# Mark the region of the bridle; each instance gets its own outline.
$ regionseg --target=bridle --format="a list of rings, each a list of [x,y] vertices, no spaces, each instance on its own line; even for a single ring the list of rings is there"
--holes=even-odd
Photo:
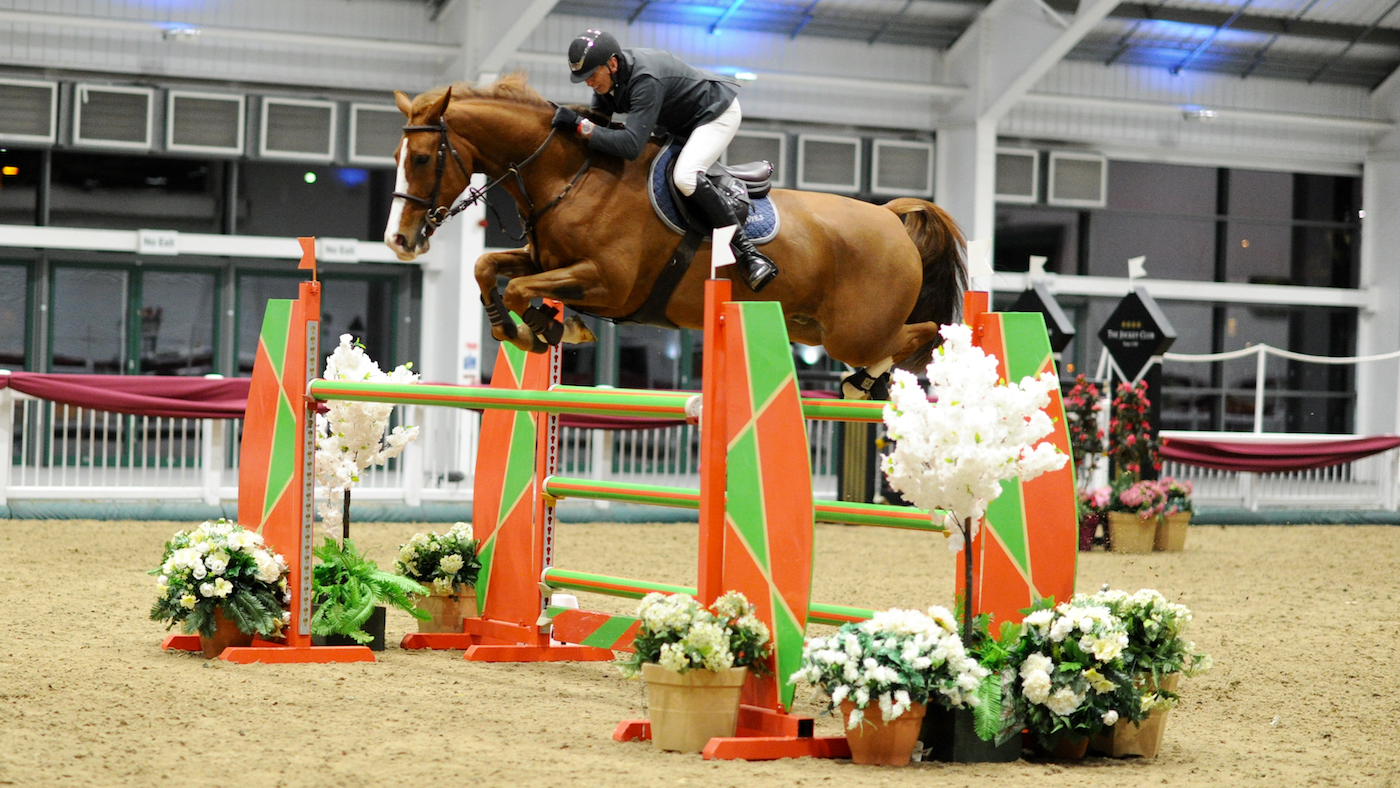
[[[540,156],[557,134],[557,129],[553,128],[535,151],[519,164],[510,163],[505,173],[480,188],[468,187],[467,198],[452,206],[438,205],[449,152],[466,180],[470,182],[471,174],[455,148],[450,144],[444,111],[435,125],[404,125],[402,132],[438,132],[440,136],[436,156],[434,185],[430,197],[424,198],[404,192],[395,191],[392,196],[403,199],[426,208],[425,219],[419,226],[413,247],[420,246],[444,222],[483,199],[489,191],[513,174],[529,213],[524,219],[524,232],[518,241],[529,235],[533,254],[537,248],[534,230],[535,223],[567,195],[591,166],[591,156],[586,156],[583,164],[568,185],[542,209],[536,211],[522,175],[522,170]]]

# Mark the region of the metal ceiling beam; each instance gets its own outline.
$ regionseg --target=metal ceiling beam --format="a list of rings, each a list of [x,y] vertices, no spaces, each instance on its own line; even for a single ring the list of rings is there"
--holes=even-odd
[[[1307,82],[1311,84],[1335,63],[1345,56],[1356,45],[1367,38],[1391,12],[1400,6],[1400,0],[1396,0],[1368,26],[1346,45],[1343,50],[1331,59],[1325,62],[1308,78]]]
[[[1218,26],[1199,44],[1179,62],[1168,70],[1174,75],[1179,74],[1183,68],[1209,47],[1212,42],[1218,37],[1220,33],[1227,29],[1244,14],[1245,10],[1252,4],[1253,0],[1245,0],[1238,10],[1233,13],[1230,17]]]
[[[1262,62],[1269,49],[1278,41],[1282,34],[1276,33],[1257,51],[1251,63],[1240,76],[1247,79]],[[1292,21],[1296,24],[1321,0],[1310,0],[1306,6],[1297,13]]]
[[[1364,31],[1368,31],[1367,42],[1374,44],[1400,47],[1400,29],[1313,21],[1304,21],[1294,18],[1245,14],[1231,24],[1231,29],[1239,31],[1338,41],[1353,41]],[[1121,4],[1110,14],[1110,18],[1150,21],[1163,21],[1217,28],[1230,18],[1231,12],[1184,8],[1160,5],[1156,3],[1129,2]],[[1079,0],[1046,0],[1050,6],[1063,13],[1075,13]]]
[[[732,0],[729,6],[722,12],[720,16],[709,28],[709,33],[713,35],[717,32],[722,23],[724,22],[743,4],[744,0]]]
[[[873,44],[888,30],[890,26],[904,14],[912,4],[913,0],[905,0],[904,5],[896,12],[885,19],[885,20],[868,40],[867,43]]]
[[[490,50],[482,57],[475,70],[479,73],[488,74],[497,73],[509,58],[538,26],[543,19],[557,4],[559,0],[531,0],[518,13],[515,19],[506,29],[499,32]],[[563,65],[564,59],[560,52],[559,63]]]
[[[68,30],[104,30],[141,33],[164,37],[168,30],[197,29],[198,33],[180,46],[197,46],[201,40],[232,40],[297,47],[325,47],[347,51],[386,52],[404,55],[445,59],[458,55],[459,47],[453,44],[436,44],[408,41],[233,28],[217,27],[191,23],[126,20],[5,10],[0,10],[0,23],[17,23],[59,27]]]
[[[652,0],[642,0],[632,14],[627,17],[627,23],[629,26],[635,23],[640,16],[651,4]]]
[[[793,39],[813,20],[813,12],[816,7],[822,0],[813,0],[806,8],[802,14],[800,20],[790,33],[788,38]]]
[[[1117,112],[1123,111],[1172,117],[1185,120],[1185,113],[1206,110],[1212,113],[1210,122],[1246,122],[1280,126],[1316,128],[1340,132],[1363,133],[1389,132],[1395,130],[1397,125],[1394,121],[1363,118],[1328,116],[1219,107],[1204,107],[1099,97],[1058,94],[1026,93],[1021,103]]]

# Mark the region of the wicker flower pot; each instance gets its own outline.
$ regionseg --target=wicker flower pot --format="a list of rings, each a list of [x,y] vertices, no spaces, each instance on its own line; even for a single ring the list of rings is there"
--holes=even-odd
[[[914,704],[904,714],[889,722],[884,721],[878,704],[872,701],[863,711],[865,718],[855,729],[847,728],[846,735],[852,754],[853,763],[866,765],[907,766],[910,761],[921,730],[926,711],[925,704]],[[841,702],[843,728],[856,705],[849,700]]]
[[[199,638],[202,654],[205,659],[213,659],[219,657],[226,647],[246,647],[251,645],[253,637],[251,633],[243,633],[235,623],[223,616],[222,607],[216,607],[214,614],[216,629],[213,636],[207,636],[200,634]]]
[[[680,673],[653,663],[643,663],[642,675],[647,684],[647,704],[653,745],[660,749],[681,752],[701,752],[712,737],[733,737],[736,731],[741,692],[747,672],[747,668],[733,668],[723,671],[695,669]]]
[[[1140,724],[1121,718],[1110,731],[1090,737],[1090,748],[1110,757],[1120,758],[1137,756],[1152,759],[1156,757],[1162,740],[1169,710],[1153,710]],[[1161,688],[1174,693],[1180,679],[1180,674],[1171,674],[1163,678]],[[1149,677],[1145,683],[1151,687],[1152,682]]]
[[[1178,512],[1164,516],[1156,527],[1154,543],[1154,549],[1160,551],[1180,551],[1184,549],[1184,545],[1191,516],[1191,512]]]
[[[432,594],[417,598],[416,606],[431,616],[430,620],[417,620],[419,633],[461,633],[463,629],[463,619],[476,617],[478,613],[475,586],[461,585],[455,587],[451,593],[438,593],[435,588]]]
[[[1108,512],[1108,527],[1111,551],[1119,553],[1152,553],[1157,527],[1157,518],[1143,519],[1134,513],[1124,512]]]

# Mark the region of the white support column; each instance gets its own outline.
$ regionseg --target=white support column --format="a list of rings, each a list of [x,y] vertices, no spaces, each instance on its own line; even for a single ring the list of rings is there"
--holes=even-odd
[[[0,451],[4,452],[0,456],[0,506],[6,506],[8,501],[7,494],[11,474],[13,446],[13,427],[14,405],[13,390],[7,386],[0,389]],[[0,375],[9,376],[9,370],[0,370]]]
[[[1371,308],[1362,309],[1358,318],[1357,353],[1361,355],[1384,353],[1400,349],[1400,309],[1396,308],[1396,297],[1400,290],[1400,207],[1400,132],[1392,132],[1374,142],[1363,167],[1362,220],[1359,287],[1379,294]],[[1391,433],[1400,434],[1400,404],[1395,389],[1400,375],[1396,361],[1357,365],[1355,427],[1357,434],[1368,435]],[[1400,117],[1400,70],[1390,76],[1372,95],[1377,114],[1392,118]]]
[[[500,70],[557,4],[558,0],[520,0],[516,2],[500,2],[496,0],[469,0],[455,3],[450,13],[461,32],[461,54],[449,67],[447,78],[482,83],[494,81],[499,75]],[[561,52],[559,62],[561,68],[565,67],[565,53]]]

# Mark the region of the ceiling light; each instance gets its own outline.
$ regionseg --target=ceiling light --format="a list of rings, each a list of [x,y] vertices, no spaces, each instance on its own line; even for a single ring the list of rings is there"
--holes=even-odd
[[[1203,108],[1185,108],[1182,113],[1184,121],[1208,121],[1216,118],[1216,111]]]

